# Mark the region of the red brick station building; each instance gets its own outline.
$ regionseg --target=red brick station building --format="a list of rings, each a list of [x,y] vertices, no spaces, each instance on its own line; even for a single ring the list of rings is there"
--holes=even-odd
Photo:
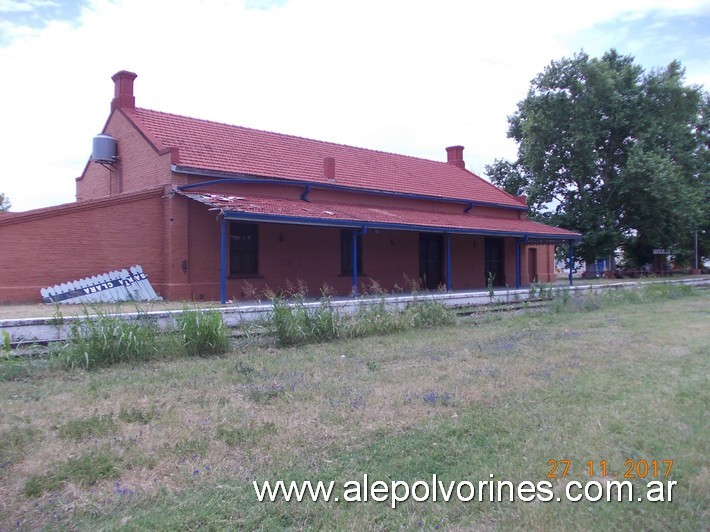
[[[554,245],[568,245],[571,253],[579,234],[527,220],[525,199],[511,196],[465,168],[462,145],[446,148],[446,163],[190,118],[136,107],[133,89],[136,74],[122,70],[114,75],[115,93],[103,132],[94,139],[94,151],[81,176],[76,179],[76,202],[18,213],[0,213],[0,302],[40,302],[40,288],[140,264],[157,292],[168,300],[234,300],[252,297],[266,288],[278,291],[303,280],[315,296],[326,282],[340,296],[352,295],[375,282],[385,290],[411,289],[413,282],[423,289],[469,290],[485,288],[490,274],[495,286],[520,287],[534,281],[555,281]]]

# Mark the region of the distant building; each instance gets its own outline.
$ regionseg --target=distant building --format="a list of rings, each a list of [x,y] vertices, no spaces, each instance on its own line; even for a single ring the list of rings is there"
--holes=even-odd
[[[266,289],[284,290],[302,280],[315,296],[324,283],[343,296],[374,282],[386,290],[419,288],[472,289],[486,287],[489,277],[495,286],[520,286],[532,281],[555,281],[554,245],[579,239],[579,234],[527,220],[525,200],[507,194],[465,168],[462,146],[447,147],[445,163],[190,118],[136,107],[133,89],[135,74],[124,71],[114,74],[115,94],[104,130],[94,141],[94,153],[76,183],[76,203],[0,216],[0,302],[41,301],[39,288],[139,263],[164,298],[209,300],[250,298]]]

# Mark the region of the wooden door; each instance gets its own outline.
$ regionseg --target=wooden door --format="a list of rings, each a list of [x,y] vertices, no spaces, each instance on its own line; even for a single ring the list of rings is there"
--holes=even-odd
[[[419,256],[420,282],[422,287],[427,289],[434,290],[438,288],[443,282],[443,235],[434,233],[420,233],[419,240]]]
[[[491,237],[486,237],[484,241],[484,271],[486,287],[488,284],[489,276],[492,275],[493,277],[492,285],[497,287],[501,286],[505,286],[504,242],[503,238]]]
[[[537,249],[533,248],[528,249],[528,278],[530,283],[535,283],[539,282],[538,272],[537,265]]]

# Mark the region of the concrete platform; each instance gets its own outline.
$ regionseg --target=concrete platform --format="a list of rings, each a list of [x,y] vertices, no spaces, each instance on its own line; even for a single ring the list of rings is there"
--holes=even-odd
[[[483,305],[511,303],[529,300],[532,293],[529,288],[515,290],[497,288],[491,296],[488,290],[441,292],[426,292],[351,298],[333,298],[329,300],[332,307],[346,314],[352,314],[362,308],[384,304],[388,310],[403,309],[416,302],[436,300],[451,308],[477,307]],[[72,308],[72,315],[64,315],[65,307],[59,307],[60,314],[54,316],[0,319],[0,342],[7,334],[13,346],[36,343],[45,343],[66,340],[73,323],[92,318],[92,309]],[[710,285],[710,277],[680,279],[607,282],[594,284],[581,283],[571,287],[560,283],[545,286],[555,293],[567,290],[574,294],[583,292],[634,289],[651,284],[682,284],[694,286]],[[242,325],[268,319],[273,309],[272,302],[251,301],[228,306],[215,306],[205,304],[203,308],[215,309],[221,313],[225,322],[229,327],[238,328]],[[190,310],[199,309],[198,303],[185,303],[179,308],[164,310],[153,310],[129,312],[113,312],[110,305],[100,310],[98,306],[93,309],[129,320],[154,320],[160,329],[165,329],[175,325],[175,317],[183,313],[185,305]],[[308,307],[316,307],[322,304],[321,300],[309,299],[303,303]],[[47,312],[55,312],[55,307],[47,306]],[[533,297],[539,301],[539,291]]]

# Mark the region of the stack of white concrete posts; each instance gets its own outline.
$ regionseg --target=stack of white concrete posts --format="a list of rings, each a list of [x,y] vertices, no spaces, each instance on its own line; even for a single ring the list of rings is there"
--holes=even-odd
[[[153,301],[159,299],[140,265],[136,265],[126,269],[118,270],[44,288],[40,290],[42,296],[45,303],[76,304],[106,303],[125,301]]]

